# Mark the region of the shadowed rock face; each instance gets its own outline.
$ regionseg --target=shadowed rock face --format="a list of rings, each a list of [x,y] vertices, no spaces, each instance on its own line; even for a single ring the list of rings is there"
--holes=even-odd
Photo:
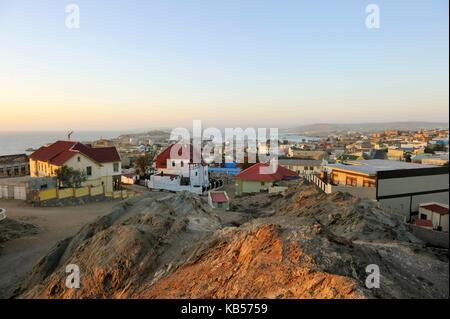
[[[342,194],[324,195],[311,186],[300,185],[290,188],[286,195],[268,198],[268,206],[275,213],[250,220],[240,217],[236,227],[224,227],[220,214],[211,210],[204,199],[188,193],[173,194],[159,200],[144,197],[130,199],[111,213],[82,228],[78,234],[59,243],[35,267],[16,295],[21,298],[328,298],[448,298],[448,250],[427,248],[407,230],[406,226],[378,208],[373,203]],[[69,264],[79,265],[81,288],[68,290],[65,286],[66,273],[64,267]],[[379,289],[365,288],[366,267],[371,264],[379,265],[381,274]]]
[[[0,221],[0,244],[7,241],[29,235],[37,234],[41,232],[41,228],[37,225],[20,221],[15,220],[8,217]],[[0,218],[2,217],[0,214]]]

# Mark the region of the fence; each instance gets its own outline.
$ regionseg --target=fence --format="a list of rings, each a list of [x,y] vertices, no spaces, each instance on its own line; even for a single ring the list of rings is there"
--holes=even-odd
[[[326,193],[331,193],[331,185],[328,184],[321,180],[317,175],[311,174],[305,174],[304,177],[307,181],[312,182],[317,185],[320,189]]]
[[[288,189],[288,187],[286,186],[269,186],[268,191],[270,193],[279,193],[284,191]]]
[[[376,199],[376,187],[360,187],[356,186],[336,185],[329,184],[321,180],[319,176],[312,174],[307,174],[303,177],[307,180],[315,184],[323,191],[328,194],[339,191],[344,193],[348,193],[356,197],[372,199]]]
[[[69,188],[59,189],[57,188],[39,191],[36,191],[35,198],[38,202],[50,200],[54,199],[77,198],[88,196],[94,196],[103,195],[103,193],[106,197],[121,198],[126,198],[130,197],[139,196],[143,193],[137,193],[133,191],[129,191],[125,190],[112,192],[105,192],[104,186],[100,185],[98,186],[91,186],[76,188]]]

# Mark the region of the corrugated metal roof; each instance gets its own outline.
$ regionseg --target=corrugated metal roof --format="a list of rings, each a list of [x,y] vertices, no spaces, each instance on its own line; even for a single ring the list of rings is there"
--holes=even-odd
[[[297,159],[292,159],[282,158],[284,159],[279,158],[278,160],[278,164],[283,165],[291,165],[310,166],[320,166],[322,162],[323,161],[317,160]]]
[[[226,202],[228,201],[226,195],[223,193],[210,193],[212,201],[215,202]]]
[[[348,171],[352,171],[373,176],[375,176],[377,171],[385,171],[401,169],[415,169],[426,168],[439,167],[434,165],[428,165],[390,160],[382,160],[375,159],[371,160],[348,161],[348,165],[337,163],[339,164],[330,164],[326,166],[331,168],[347,170]]]

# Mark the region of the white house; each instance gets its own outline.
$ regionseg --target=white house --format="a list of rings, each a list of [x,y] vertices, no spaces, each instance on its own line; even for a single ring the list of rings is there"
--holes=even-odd
[[[146,183],[148,188],[153,189],[158,189],[174,191],[181,191],[186,190],[198,194],[202,194],[212,189],[214,189],[223,185],[222,181],[209,179],[208,172],[208,166],[201,158],[201,154],[190,144],[172,144],[156,158],[156,174],[152,175]]]

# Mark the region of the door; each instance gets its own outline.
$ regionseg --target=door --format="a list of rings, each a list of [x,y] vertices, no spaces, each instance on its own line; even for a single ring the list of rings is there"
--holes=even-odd
[[[15,186],[14,189],[14,199],[25,200],[26,200],[26,194],[25,187],[21,186]]]
[[[8,186],[0,186],[0,198],[7,199],[8,197]]]

